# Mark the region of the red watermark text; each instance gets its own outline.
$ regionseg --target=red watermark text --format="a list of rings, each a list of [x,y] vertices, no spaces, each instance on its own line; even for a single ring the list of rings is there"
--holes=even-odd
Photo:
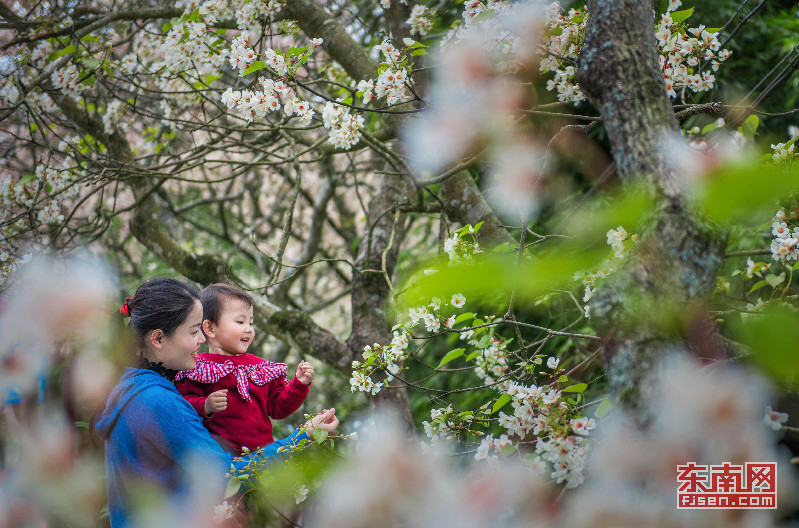
[[[743,465],[735,465],[726,462],[718,465],[700,465],[690,462],[684,465],[677,466],[678,496],[678,509],[776,509],[777,479],[776,463],[748,462]]]

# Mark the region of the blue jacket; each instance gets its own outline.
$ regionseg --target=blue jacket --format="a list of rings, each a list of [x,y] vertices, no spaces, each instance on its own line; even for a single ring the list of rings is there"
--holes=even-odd
[[[203,426],[200,418],[194,409],[178,392],[172,383],[155,372],[144,369],[126,368],[120,382],[111,393],[105,409],[95,423],[96,431],[105,442],[105,453],[110,521],[113,528],[121,528],[133,524],[132,490],[136,484],[143,481],[160,489],[171,503],[179,504],[189,490],[189,475],[192,461],[201,460],[219,476],[219,504],[226,484],[225,474],[232,464],[241,470],[251,460],[275,456],[281,446],[297,443],[306,436],[296,431],[287,438],[275,442],[245,457],[234,458],[222,449]]]

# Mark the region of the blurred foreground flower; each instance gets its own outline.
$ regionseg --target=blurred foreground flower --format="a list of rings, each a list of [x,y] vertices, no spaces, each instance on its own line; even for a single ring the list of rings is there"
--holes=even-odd
[[[371,436],[364,435],[361,452],[321,484],[314,515],[308,526],[328,528],[343,527],[484,527],[548,526],[565,528],[618,526],[721,527],[780,526],[779,515],[793,507],[797,492],[796,475],[786,456],[776,450],[776,439],[763,421],[762,410],[769,395],[767,384],[755,375],[742,369],[725,367],[701,367],[691,359],[679,358],[666,361],[656,371],[656,392],[647,396],[651,422],[645,430],[633,426],[619,410],[598,425],[596,446],[590,454],[585,485],[570,491],[538,477],[532,462],[508,464],[500,456],[494,465],[475,463],[471,457],[454,457],[438,450],[424,454],[415,442],[410,442],[394,423],[382,421]],[[769,462],[777,464],[777,510],[739,510],[735,509],[683,510],[677,509],[677,466],[692,462],[705,465],[719,465],[723,463]]]
[[[13,285],[4,295],[4,307],[0,315],[0,353],[2,368],[0,375],[0,395],[13,388],[27,394],[32,391],[37,379],[54,358],[56,341],[91,342],[108,326],[108,318],[113,312],[109,306],[115,292],[115,277],[99,259],[75,257],[59,259],[53,257],[39,256],[20,268],[13,280]]]

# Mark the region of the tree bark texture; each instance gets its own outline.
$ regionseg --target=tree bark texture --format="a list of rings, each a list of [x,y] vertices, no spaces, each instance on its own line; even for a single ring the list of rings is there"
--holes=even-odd
[[[353,359],[359,359],[365,346],[375,344],[388,345],[392,337],[390,317],[385,310],[393,304],[392,293],[387,278],[391,279],[404,236],[406,215],[398,211],[397,205],[407,201],[413,191],[406,177],[393,174],[382,175],[378,189],[369,205],[365,230],[360,243],[355,263],[357,270],[353,271],[351,300],[352,304],[352,332],[348,342],[353,352]],[[407,390],[403,388],[384,389],[370,399],[373,409],[388,405],[397,411],[407,431],[415,431],[410,411]]]
[[[600,288],[592,301],[591,321],[603,340],[603,357],[610,388],[641,423],[647,419],[639,404],[642,396],[651,391],[651,372],[658,358],[668,352],[696,352],[697,343],[687,337],[686,332],[678,333],[661,325],[670,307],[683,309],[684,314],[701,313],[700,307],[712,292],[717,271],[722,262],[726,244],[724,236],[689,208],[678,170],[667,155],[665,140],[680,133],[658,66],[652,0],[588,0],[589,15],[586,38],[578,59],[576,80],[601,114],[621,180],[626,185],[643,183],[654,196],[656,205],[638,247]],[[694,321],[685,321],[686,328]]]

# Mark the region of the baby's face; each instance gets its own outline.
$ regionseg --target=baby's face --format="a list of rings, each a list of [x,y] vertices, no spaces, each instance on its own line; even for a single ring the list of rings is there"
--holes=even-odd
[[[224,301],[222,311],[216,329],[214,340],[223,351],[232,355],[238,355],[246,353],[254,337],[253,314],[253,307],[238,299],[229,299]]]

